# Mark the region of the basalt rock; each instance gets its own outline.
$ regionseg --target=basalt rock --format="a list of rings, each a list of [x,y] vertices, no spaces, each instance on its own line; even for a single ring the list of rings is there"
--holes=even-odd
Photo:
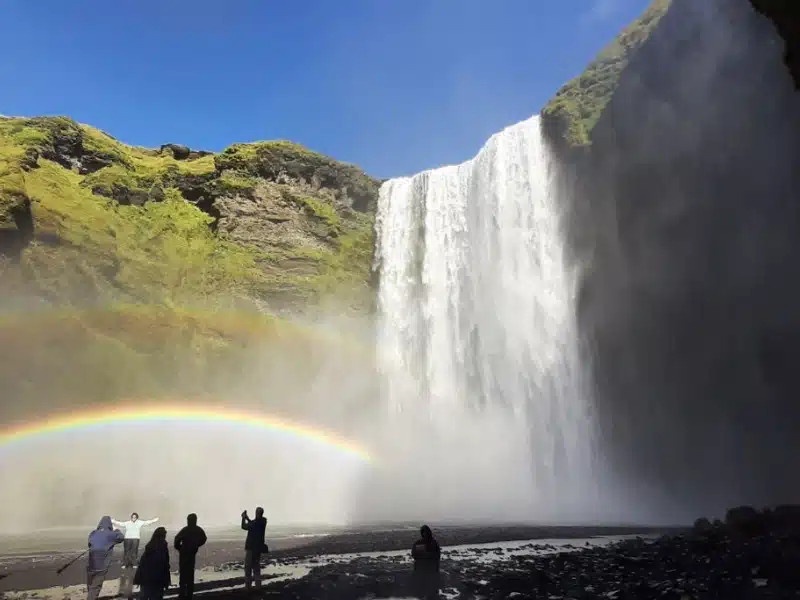
[[[795,83],[796,87],[800,88],[800,4],[793,0],[750,0],[755,9],[766,16],[773,22],[785,44],[784,61]]]
[[[161,153],[169,152],[177,160],[184,160],[190,157],[191,151],[189,147],[181,144],[174,144],[171,143],[167,144],[161,145],[160,150]]]

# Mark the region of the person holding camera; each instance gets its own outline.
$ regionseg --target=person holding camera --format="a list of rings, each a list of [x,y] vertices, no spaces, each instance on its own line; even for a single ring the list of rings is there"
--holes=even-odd
[[[257,507],[254,520],[249,518],[246,510],[241,513],[241,528],[247,532],[245,544],[245,561],[244,565],[246,590],[250,590],[254,581],[256,590],[261,589],[261,555],[268,552],[268,547],[265,541],[265,532],[267,523],[267,519],[263,516],[265,510],[261,507]]]

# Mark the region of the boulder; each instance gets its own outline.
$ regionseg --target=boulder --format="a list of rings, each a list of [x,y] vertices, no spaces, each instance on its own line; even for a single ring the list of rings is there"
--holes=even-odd
[[[179,144],[168,143],[161,146],[159,151],[162,153],[169,152],[177,160],[184,160],[190,157],[191,151],[189,147],[185,145]]]

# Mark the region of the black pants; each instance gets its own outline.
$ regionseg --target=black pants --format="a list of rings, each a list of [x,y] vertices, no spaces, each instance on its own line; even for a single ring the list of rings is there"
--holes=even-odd
[[[195,553],[181,553],[179,556],[179,598],[182,600],[191,600],[193,595],[196,555]]]
[[[250,589],[254,581],[256,589],[261,589],[261,553],[248,550],[246,550],[245,555],[244,569],[246,589]]]
[[[140,593],[140,600],[163,600],[165,591],[164,587],[152,587],[142,586]]]
[[[413,574],[414,593],[416,598],[426,600],[434,600],[439,598],[440,575],[438,571],[428,570],[416,570]]]
[[[123,543],[123,548],[124,552],[123,557],[123,566],[127,567],[131,567],[135,566],[138,558],[138,550],[140,539],[125,539]]]

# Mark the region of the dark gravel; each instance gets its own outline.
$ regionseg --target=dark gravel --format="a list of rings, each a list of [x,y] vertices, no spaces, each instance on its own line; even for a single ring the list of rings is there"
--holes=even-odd
[[[800,507],[782,507],[774,511],[757,512],[746,506],[729,511],[725,524],[699,520],[693,529],[651,540],[639,538],[622,542],[603,548],[589,548],[540,556],[514,556],[500,564],[455,561],[446,557],[442,561],[441,591],[451,598],[458,592],[460,599],[516,599],[579,600],[601,598],[612,600],[652,599],[675,600],[707,599],[736,600],[779,598],[800,598]],[[262,598],[329,599],[353,600],[371,598],[407,597],[413,595],[413,582],[409,567],[397,557],[359,558],[347,564],[323,565],[301,580],[273,583],[261,593]],[[212,593],[207,598],[243,598],[243,593]],[[500,547],[483,551],[502,555]]]
[[[724,523],[699,519],[694,527],[650,539],[638,538],[603,547],[585,547],[578,541],[574,549],[549,547],[545,542],[532,542],[525,547],[549,554],[504,557],[503,561],[483,563],[479,560],[455,560],[460,551],[447,549],[447,544],[482,542],[487,528],[455,528],[438,531],[443,550],[440,597],[489,600],[510,599],[582,600],[600,598],[611,600],[655,599],[674,600],[710,599],[729,600],[800,598],[800,507],[784,507],[760,512],[744,506],[729,511]],[[198,598],[217,599],[260,598],[363,600],[374,598],[401,598],[413,596],[414,582],[409,564],[399,557],[384,556],[360,558],[347,563],[327,564],[321,561],[306,578],[268,583],[258,596],[248,596],[244,590],[226,591],[219,587],[244,585],[240,577],[198,585]],[[330,537],[304,548],[282,549],[269,557],[287,565],[307,559],[308,555],[339,551],[389,550],[408,547],[411,530],[388,532],[363,532]],[[477,553],[501,558],[508,551],[499,546],[481,549]],[[221,570],[242,568],[240,563],[228,561],[220,564]],[[520,539],[521,535],[503,535],[501,530],[494,531],[494,538]]]

